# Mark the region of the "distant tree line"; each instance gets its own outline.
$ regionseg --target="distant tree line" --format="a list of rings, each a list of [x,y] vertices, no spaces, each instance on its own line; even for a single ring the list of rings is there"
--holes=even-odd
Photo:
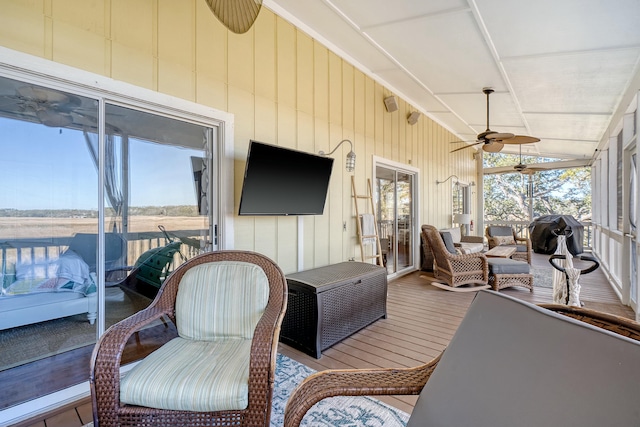
[[[54,210],[48,209],[34,209],[24,210],[9,208],[0,208],[0,217],[36,217],[59,218],[98,218],[98,210],[66,209],[58,209]],[[153,206],[129,207],[128,211],[130,216],[172,216],[170,217],[180,216],[185,217],[198,216],[197,207],[192,205],[180,205],[176,206]],[[110,208],[105,208],[105,215],[112,218],[114,211]]]
[[[589,221],[591,217],[591,177],[589,168],[576,168],[572,169],[547,170],[538,171],[532,176],[522,175],[518,172],[488,175],[484,176],[484,212],[486,220],[529,220],[529,205],[533,203],[533,217],[551,214],[558,214],[571,215],[582,221]],[[513,166],[519,162],[519,156],[500,154],[485,154],[484,159],[485,167]],[[541,163],[551,160],[523,156],[522,160],[524,164]],[[533,191],[532,198],[529,191]]]

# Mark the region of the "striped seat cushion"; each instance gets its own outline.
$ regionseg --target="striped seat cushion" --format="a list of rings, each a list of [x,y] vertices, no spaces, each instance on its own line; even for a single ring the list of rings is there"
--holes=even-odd
[[[176,299],[176,324],[179,336],[149,355],[128,373],[121,382],[121,403],[171,410],[212,411],[245,409],[248,403],[248,386],[250,351],[254,330],[267,305],[269,294],[268,279],[261,268],[251,263],[225,261],[201,264],[188,270],[181,280]]]
[[[176,317],[178,333],[181,337],[197,340],[214,340],[224,338],[234,338],[251,339],[258,321],[262,315],[267,304],[269,295],[269,286],[267,277],[261,268],[251,263],[225,261],[201,264],[188,270],[181,280],[176,301]]]
[[[197,341],[177,337],[148,356],[125,375],[121,382],[120,397],[122,403],[162,409],[196,411],[200,412],[245,409],[248,403],[248,383],[251,340],[237,339],[214,341]]]

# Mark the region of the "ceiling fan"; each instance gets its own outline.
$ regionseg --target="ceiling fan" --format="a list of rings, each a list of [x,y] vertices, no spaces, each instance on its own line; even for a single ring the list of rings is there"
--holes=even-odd
[[[491,88],[485,87],[482,92],[486,95],[486,130],[478,135],[475,143],[471,144],[452,150],[451,153],[465,149],[476,145],[483,144],[482,149],[487,152],[500,152],[503,148],[505,144],[524,144],[537,142],[541,139],[532,136],[516,135],[509,133],[501,133],[490,130],[489,121],[489,95],[495,91]],[[459,143],[463,141],[455,141]]]
[[[71,113],[77,113],[76,109],[80,107],[82,102],[80,98],[75,96],[52,89],[36,86],[26,85],[15,88],[16,95],[2,95],[2,98],[9,100],[9,102],[0,102],[0,108],[5,111],[11,112],[25,118],[29,118],[47,126],[56,127],[64,127],[73,123],[74,119]]]
[[[539,171],[548,170],[543,167],[524,164],[522,162],[522,144],[519,147],[519,163],[513,167],[516,171],[526,175],[532,175]]]

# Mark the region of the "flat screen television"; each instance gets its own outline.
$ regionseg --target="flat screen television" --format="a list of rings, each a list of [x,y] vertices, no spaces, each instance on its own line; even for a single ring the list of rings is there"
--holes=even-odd
[[[333,163],[333,158],[316,155],[251,140],[249,146],[238,215],[321,215],[324,209]]]

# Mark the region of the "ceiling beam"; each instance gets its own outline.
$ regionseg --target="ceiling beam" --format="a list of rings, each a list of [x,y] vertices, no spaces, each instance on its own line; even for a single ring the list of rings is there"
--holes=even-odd
[[[590,160],[592,159],[579,159],[575,160],[571,160],[550,162],[535,163],[525,165],[528,167],[542,167],[547,170],[558,169],[565,169],[583,167],[589,166]],[[514,165],[507,166],[488,168],[483,168],[483,174],[485,175],[507,173],[518,173],[514,169]]]

